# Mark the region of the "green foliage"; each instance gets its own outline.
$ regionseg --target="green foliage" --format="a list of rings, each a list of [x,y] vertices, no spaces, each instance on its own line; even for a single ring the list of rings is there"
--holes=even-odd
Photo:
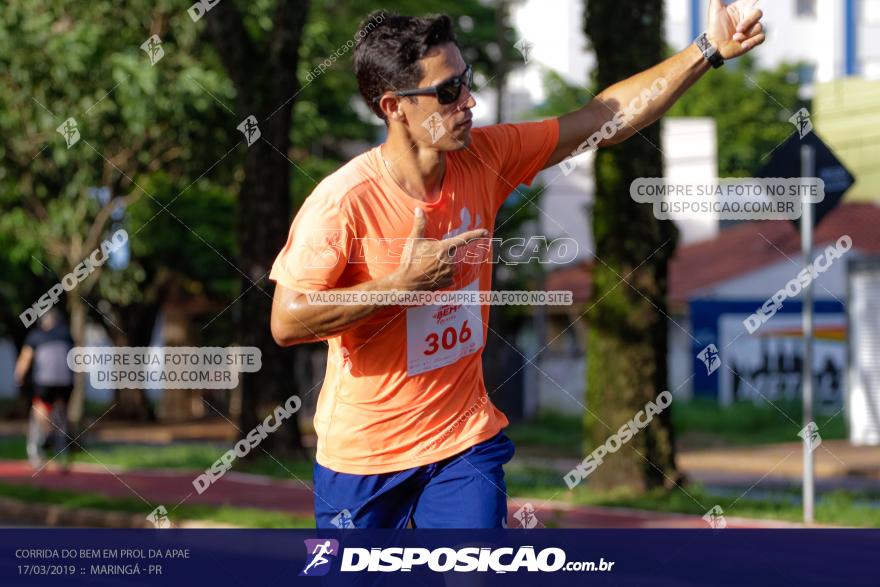
[[[543,76],[543,84],[547,98],[544,103],[533,110],[531,114],[537,118],[557,117],[581,108],[593,98],[593,94],[580,86],[568,82],[559,74],[551,70],[546,70]]]
[[[788,490],[775,491],[748,492],[748,486],[731,491],[718,491],[696,484],[670,489],[658,488],[643,492],[622,489],[603,491],[590,487],[590,483],[584,483],[568,491],[560,481],[561,471],[531,466],[518,466],[515,461],[507,467],[506,483],[509,496],[522,501],[535,500],[562,501],[574,506],[594,506],[689,514],[702,517],[712,505],[720,504],[726,517],[735,517],[802,522],[803,514],[799,500],[800,490],[795,485]],[[880,527],[880,508],[875,507],[880,497],[877,493],[835,490],[821,493],[817,496],[815,513],[816,521],[821,524],[875,528]],[[541,520],[548,528],[557,527],[559,518],[546,515]],[[562,516],[570,509],[562,510]]]
[[[185,504],[175,508],[172,521],[176,524],[189,520],[199,520],[221,524],[253,528],[314,528],[314,519],[310,516],[300,516],[274,511],[223,506]],[[53,490],[23,485],[0,484],[0,496],[34,504],[51,504],[73,509],[84,508],[115,512],[129,513],[144,516],[145,505],[143,501],[133,498],[111,498],[96,494],[90,494],[71,491]]]
[[[178,180],[159,171],[142,184],[154,197],[139,199],[127,212],[133,254],[152,273],[169,267],[180,273],[185,291],[194,295],[203,294],[222,299],[234,297],[238,286],[237,273],[230,264],[235,255],[235,242],[232,224],[235,214],[235,198],[228,188],[204,179],[181,194]],[[170,212],[163,211],[163,206],[167,206]]]
[[[112,303],[124,305],[141,302],[140,290],[148,286],[156,271],[151,261],[142,263],[136,252],[161,247],[180,224],[173,219],[174,207],[159,214],[151,223],[151,229],[135,235],[130,216],[111,225],[110,218],[98,215],[102,205],[90,193],[90,187],[104,187],[119,208],[154,207],[159,199],[149,186],[165,177],[166,191],[178,194],[214,164],[238,139],[228,114],[208,92],[223,100],[229,99],[232,86],[210,58],[203,58],[196,28],[186,13],[187,1],[165,2],[158,6],[145,0],[131,3],[122,12],[109,2],[67,4],[13,0],[3,8],[0,44],[0,130],[8,140],[0,155],[0,243],[5,244],[2,264],[26,286],[10,286],[5,279],[0,293],[11,307],[23,309],[87,255],[118,226],[129,229],[133,254],[130,266],[123,272],[99,271],[76,289],[75,295],[89,296],[92,290]],[[217,206],[210,196],[202,201],[202,190],[196,185],[187,195],[186,204],[200,202],[201,212],[188,212],[190,226],[203,225],[200,218],[211,217],[214,232],[204,240],[232,233],[232,216],[211,213]],[[154,32],[160,36],[165,56],[153,66],[140,46]],[[56,128],[69,117],[75,118],[81,138],[68,148]],[[193,258],[180,254],[165,257],[165,266],[175,271],[192,272]],[[231,182],[230,166],[217,166],[210,175],[214,181]],[[209,262],[196,279],[211,279]],[[229,250],[228,243],[211,245]],[[87,240],[96,230],[97,242]],[[205,243],[190,250],[206,249]]]
[[[798,74],[801,64],[783,64],[772,70],[758,70],[754,59],[749,54],[717,70],[712,70],[687,91],[669,111],[666,116],[709,117],[715,120],[718,140],[718,165],[720,177],[750,177],[769,161],[772,151],[796,130],[787,119],[802,106],[810,106],[798,98]]]
[[[716,401],[694,397],[690,402],[676,403],[672,410],[672,417],[677,434],[684,436],[682,440],[689,443],[754,445],[776,442],[799,442],[797,435],[801,428],[802,408],[801,403],[796,401],[778,401],[773,404],[740,401],[726,407],[719,406]],[[816,416],[823,439],[846,439],[846,422],[842,412],[826,417]]]
[[[46,0],[9,0],[0,15],[0,123],[5,142],[0,147],[0,291],[0,335],[23,335],[16,316],[86,255],[86,240],[96,222],[98,235],[104,239],[115,226],[130,232],[131,262],[124,271],[102,270],[74,291],[95,305],[103,298],[120,310],[150,301],[146,297],[169,272],[179,277],[185,291],[232,302],[238,291],[238,272],[230,264],[236,257],[235,198],[243,177],[243,149],[233,149],[240,140],[235,88],[204,35],[205,20],[194,24],[186,13],[190,0],[132,1],[121,11],[114,2],[57,3]],[[370,12],[388,4],[363,0],[342,3],[314,0],[302,40],[298,75],[302,86],[295,96],[292,160],[300,170],[292,172],[291,197],[296,208],[319,181],[343,164],[354,150],[373,143],[385,133],[382,123],[364,111],[351,68],[352,49],[345,47],[356,33],[358,23]],[[439,0],[406,1],[395,2],[392,9],[403,14],[450,13],[456,21],[465,58],[473,62],[479,79],[489,83],[497,60],[515,55],[513,30],[503,32],[509,43],[496,44],[495,7],[471,0],[452,6]],[[235,2],[244,15],[246,29],[258,43],[271,33],[277,0]],[[101,204],[88,193],[92,187],[104,187],[124,209],[125,219],[112,222],[100,215]],[[56,128],[69,117],[75,117],[82,138],[68,149]],[[159,36],[165,56],[152,67],[141,46],[153,32]],[[335,51],[342,57],[325,73],[307,84],[307,73]]]
[[[231,445],[213,442],[188,442],[162,445],[106,444],[86,444],[88,452],[72,452],[72,462],[102,464],[124,470],[174,469],[184,471],[202,471],[210,467]],[[261,454],[256,454],[246,459],[239,459],[234,464],[234,471],[259,474],[281,479],[291,479],[293,475],[301,479],[310,480],[313,473],[313,464],[300,459],[277,459]],[[26,459],[25,443],[23,438],[0,438],[0,458],[14,460]]]
[[[717,70],[713,69],[681,96],[665,117],[709,117],[715,121],[718,140],[718,172],[720,177],[740,177],[752,175],[769,160],[773,150],[795,130],[787,119],[801,107],[809,107],[809,103],[798,99],[800,63],[783,64],[772,70],[759,70],[752,55],[747,55]],[[547,72],[543,78],[548,97],[544,104],[533,111],[535,116],[559,116],[578,108],[592,99],[592,94],[574,84],[570,84],[556,72]]]
[[[740,498],[740,493],[724,496],[715,494],[697,485],[687,487],[687,493],[677,488],[672,490],[656,489],[644,494],[637,494],[623,491],[603,494],[581,492],[576,501],[584,504],[632,508],[659,511],[685,513],[702,516],[713,505],[717,504],[721,506],[726,516],[799,522],[803,520],[802,509],[796,498],[790,499],[780,493],[774,498],[758,498],[747,494]],[[816,523],[860,527],[880,527],[880,510],[865,503],[860,503],[858,497],[849,492],[835,491],[819,496],[815,510]]]
[[[513,29],[506,29],[504,35],[509,42],[500,48],[496,41],[495,8],[475,0],[468,0],[452,4],[442,0],[399,0],[391,4],[372,0],[357,0],[341,3],[330,0],[315,0],[312,6],[313,18],[307,23],[301,48],[298,77],[303,84],[295,105],[294,117],[296,121],[295,146],[316,156],[345,161],[344,147],[349,140],[373,142],[384,137],[384,123],[369,111],[360,96],[353,70],[353,49],[346,45],[353,40],[360,22],[372,11],[382,9],[406,15],[421,15],[446,12],[456,24],[458,40],[465,60],[473,64],[478,86],[492,82],[496,63],[504,56],[512,60],[517,53],[513,46],[516,40]],[[309,72],[334,54],[338,56],[327,71],[308,82]]]
[[[584,431],[581,416],[553,413],[544,413],[532,421],[513,424],[504,431],[515,443],[519,452],[525,451],[556,456],[577,456],[581,453]]]

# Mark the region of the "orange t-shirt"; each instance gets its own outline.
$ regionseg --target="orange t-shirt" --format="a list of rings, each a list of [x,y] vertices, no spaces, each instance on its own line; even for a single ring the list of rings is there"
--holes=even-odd
[[[316,459],[322,465],[337,472],[366,475],[398,471],[443,460],[497,434],[509,421],[489,400],[483,378],[481,356],[488,332],[489,305],[459,306],[397,306],[382,309],[357,326],[328,339],[328,362],[314,420],[318,438]],[[384,276],[396,269],[391,239],[406,239],[412,230],[415,207],[423,208],[426,218],[425,238],[443,239],[468,230],[483,228],[493,231],[498,208],[520,183],[530,184],[558,143],[559,130],[557,119],[474,128],[469,148],[446,153],[446,166],[439,197],[427,203],[407,195],[389,175],[378,146],[357,157],[323,180],[305,201],[292,224],[287,243],[274,262],[269,278],[290,289],[305,292],[348,287]],[[463,264],[457,271],[455,289],[491,290],[491,255],[485,255],[485,262]]]

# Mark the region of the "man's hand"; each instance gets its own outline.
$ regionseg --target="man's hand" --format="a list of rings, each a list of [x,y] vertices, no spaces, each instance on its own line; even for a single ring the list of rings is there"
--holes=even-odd
[[[583,107],[559,118],[559,139],[556,148],[547,159],[543,168],[551,167],[570,157],[598,147],[605,147],[622,142],[661,117],[692,84],[711,68],[695,43],[691,43],[687,48],[659,64],[608,87]],[[760,20],[764,13],[756,7],[758,0],[737,0],[728,6],[721,0],[710,0],[707,36],[722,58],[731,59],[741,55],[761,44],[765,38]],[[642,98],[660,79],[665,80],[667,89],[646,102]],[[614,130],[608,137],[605,129],[610,126]],[[634,113],[627,116],[627,106]]]
[[[417,208],[415,212],[414,224],[409,238],[401,256],[400,265],[393,275],[393,279],[398,288],[407,291],[432,291],[445,288],[453,284],[455,275],[455,261],[457,249],[475,239],[488,237],[488,231],[484,229],[472,230],[442,241],[424,239],[425,217],[422,208]]]
[[[738,0],[726,6],[722,0],[710,0],[709,9],[707,35],[712,45],[716,47],[725,60],[735,58],[745,53],[764,42],[765,38],[760,20],[764,13],[756,7],[759,0]]]

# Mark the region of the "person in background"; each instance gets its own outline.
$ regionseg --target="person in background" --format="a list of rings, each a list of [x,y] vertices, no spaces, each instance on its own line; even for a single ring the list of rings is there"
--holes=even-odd
[[[38,327],[30,331],[26,337],[15,367],[15,382],[21,388],[28,370],[32,368],[33,396],[27,440],[27,452],[29,461],[35,469],[42,467],[45,461],[45,449],[54,448],[56,456],[67,446],[67,407],[73,388],[73,373],[67,364],[67,355],[73,347],[73,340],[60,312],[53,307],[39,319]]]

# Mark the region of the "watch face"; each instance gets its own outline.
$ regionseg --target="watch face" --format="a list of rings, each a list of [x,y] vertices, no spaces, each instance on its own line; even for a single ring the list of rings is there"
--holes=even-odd
[[[716,48],[709,43],[708,39],[705,33],[698,37],[697,42],[698,46],[703,52],[705,57],[709,58],[716,52]]]

